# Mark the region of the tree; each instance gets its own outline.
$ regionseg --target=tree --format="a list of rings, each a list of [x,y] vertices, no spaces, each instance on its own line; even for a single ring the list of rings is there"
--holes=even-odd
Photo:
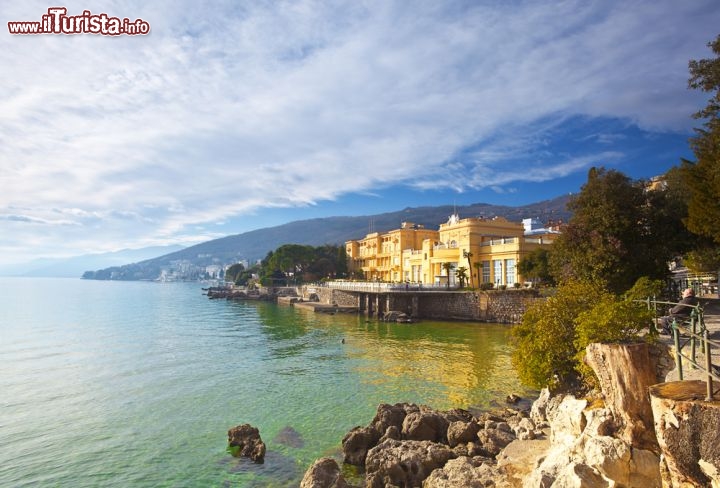
[[[225,273],[225,277],[227,281],[236,282],[240,274],[245,270],[244,265],[240,263],[237,263],[232,265],[227,269]]]
[[[467,271],[469,270],[466,267],[462,266],[463,267],[458,267],[456,275],[460,282],[460,287],[462,288],[464,287],[468,277]]]
[[[478,289],[481,285],[482,281],[481,271],[482,267],[482,263],[477,261],[473,262],[473,264],[474,269],[475,267],[477,279],[478,285]]]
[[[717,224],[720,220],[720,35],[708,45],[717,57],[711,59],[691,60],[689,64],[690,77],[688,83],[688,87],[712,94],[706,107],[694,114],[696,119],[704,119],[703,128],[695,129],[696,136],[689,141],[697,162],[683,161],[682,169],[689,192],[687,227],[691,232],[711,238],[716,243],[720,243],[720,228]]]
[[[472,270],[471,257],[473,257],[473,253],[469,251],[463,251],[463,255],[467,260],[468,264],[468,268],[466,269],[470,270],[470,275],[469,273],[470,279],[470,286],[473,287],[473,275]]]
[[[452,270],[455,267],[453,263],[447,262],[443,263],[442,263],[441,267],[445,270],[447,277],[447,281],[446,285],[449,289],[450,281],[450,274]]]
[[[549,250],[545,248],[537,248],[521,259],[518,264],[518,270],[521,276],[530,280],[548,283],[553,283],[552,275],[550,274],[549,263]]]
[[[667,263],[672,256],[665,226],[668,222],[659,222],[655,205],[664,205],[665,200],[659,197],[651,199],[651,191],[647,191],[645,182],[632,180],[618,171],[601,168],[591,168],[586,183],[581,190],[568,204],[568,208],[574,212],[566,228],[554,243],[550,258],[551,275],[559,282],[571,279],[581,279],[604,282],[614,293],[621,293],[630,288],[639,277],[663,278],[668,274]]]

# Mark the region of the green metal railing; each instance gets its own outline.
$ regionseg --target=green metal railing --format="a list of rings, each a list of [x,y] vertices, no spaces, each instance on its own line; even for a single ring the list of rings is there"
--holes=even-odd
[[[692,308],[689,318],[684,320],[672,319],[671,326],[673,340],[675,348],[675,359],[678,370],[678,379],[683,381],[683,359],[687,360],[693,367],[704,371],[706,375],[706,401],[713,401],[716,394],[720,393],[720,389],[714,391],[713,380],[720,382],[720,376],[716,375],[711,355],[713,347],[720,348],[720,342],[709,339],[709,334],[705,325],[702,307],[698,304]],[[675,302],[656,301],[653,297],[642,302],[646,302],[649,309],[653,309],[655,313],[654,323],[657,324],[658,314],[658,306],[675,306],[679,304]],[[701,347],[704,358],[704,364],[700,364],[697,359],[698,347]],[[687,356],[682,350],[690,344],[690,352]],[[659,331],[654,327],[650,327],[650,333],[656,335]]]

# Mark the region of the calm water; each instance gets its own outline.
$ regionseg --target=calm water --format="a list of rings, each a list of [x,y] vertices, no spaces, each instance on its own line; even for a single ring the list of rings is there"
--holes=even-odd
[[[297,486],[307,466],[318,457],[337,454],[344,434],[353,426],[368,424],[378,404],[411,401],[443,409],[455,407],[485,407],[510,393],[524,393],[509,362],[508,327],[483,324],[426,322],[410,325],[384,324],[349,315],[323,315],[270,304],[211,301],[203,296],[199,284],[122,283],[59,279],[0,278],[0,486],[240,486],[244,487]],[[268,447],[265,465],[256,465],[227,454],[227,429],[243,422],[257,426]],[[288,427],[297,433],[288,437],[278,435]]]

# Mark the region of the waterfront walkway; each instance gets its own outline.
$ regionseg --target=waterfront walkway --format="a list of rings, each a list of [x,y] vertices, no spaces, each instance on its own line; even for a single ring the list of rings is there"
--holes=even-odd
[[[703,316],[709,339],[720,342],[720,299],[714,298],[701,298],[701,305],[703,308]],[[705,381],[707,377],[705,372],[692,366],[689,362],[684,360],[683,363],[683,380],[698,380]],[[711,363],[720,367],[720,348],[711,348]],[[674,358],[674,345],[672,336],[668,336],[660,335],[660,340],[671,347]],[[666,377],[667,382],[679,380],[678,369],[674,368]],[[697,354],[697,361],[700,365],[705,363],[705,357],[701,345],[698,345]],[[690,345],[683,346],[683,352],[689,356]],[[681,343],[688,339],[684,338]]]

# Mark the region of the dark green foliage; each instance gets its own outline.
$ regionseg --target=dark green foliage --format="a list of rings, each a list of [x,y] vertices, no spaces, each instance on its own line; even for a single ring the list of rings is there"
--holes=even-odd
[[[690,141],[697,162],[683,161],[682,171],[689,193],[687,227],[691,232],[713,239],[716,243],[720,243],[720,175],[720,35],[708,45],[716,56],[713,58],[689,61],[690,78],[688,87],[710,93],[711,96],[706,107],[694,114],[695,118],[704,119],[703,129],[696,129],[696,136]]]
[[[225,279],[231,282],[235,282],[241,273],[245,271],[244,265],[240,263],[236,263],[227,268],[225,272]]]
[[[540,282],[551,285],[554,284],[554,279],[550,273],[549,262],[549,250],[544,248],[537,248],[520,260],[518,264],[518,271],[522,277],[535,282]]]
[[[634,181],[618,171],[593,168],[589,171],[587,182],[582,188],[580,193],[572,198],[568,206],[574,213],[563,233],[556,241],[550,255],[551,272],[557,281],[578,280],[603,281],[613,293],[621,293],[628,289],[639,277],[664,278],[668,272],[666,264],[673,255],[675,245],[670,237],[666,238],[668,223],[659,217],[667,214],[664,209],[667,202],[663,191],[646,191],[646,182]]]
[[[276,286],[314,281],[327,278],[341,278],[346,276],[347,272],[346,254],[343,246],[326,245],[317,247],[294,244],[285,244],[275,250],[269,252],[261,264],[261,280],[263,284]]]

